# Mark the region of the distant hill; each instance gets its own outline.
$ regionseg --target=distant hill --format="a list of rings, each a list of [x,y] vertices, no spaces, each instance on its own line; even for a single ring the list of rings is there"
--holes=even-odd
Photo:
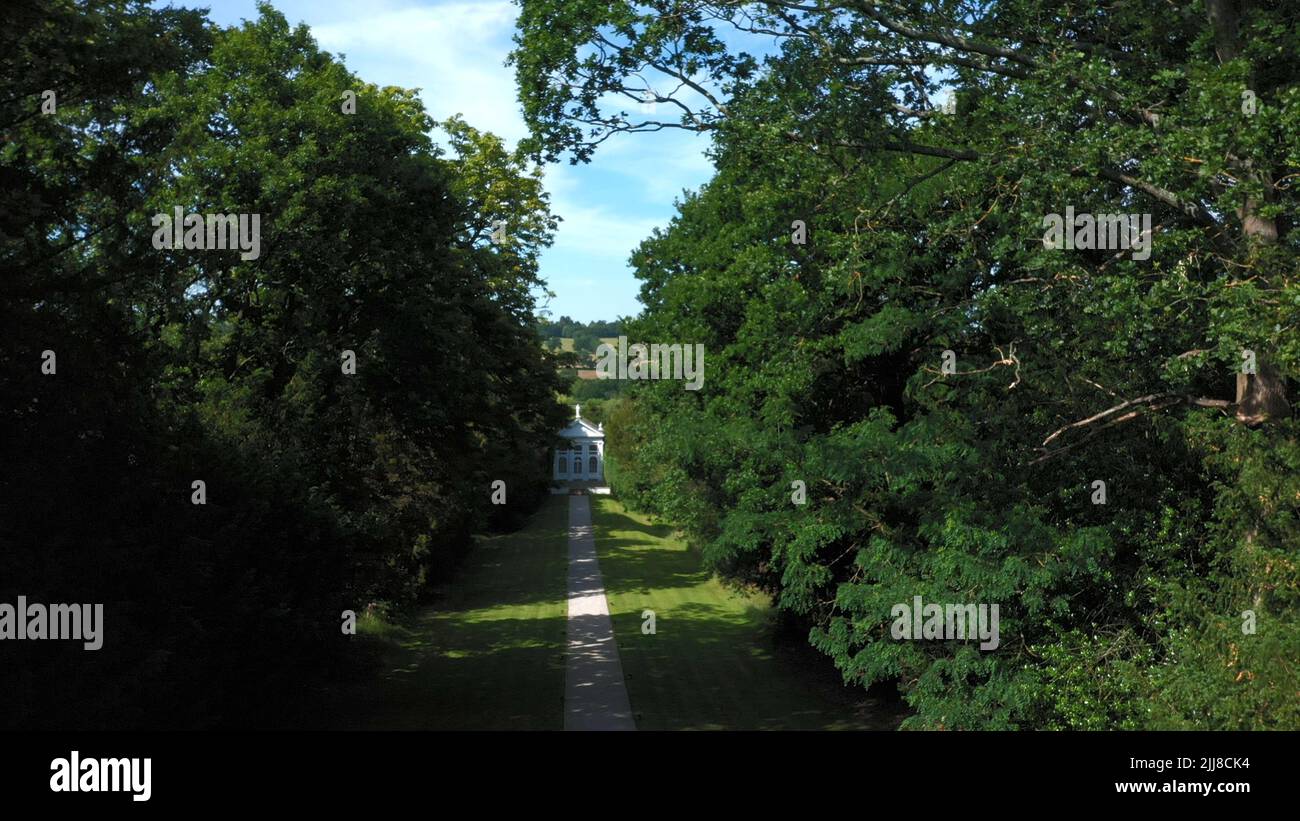
[[[576,322],[565,315],[555,322],[545,318],[539,319],[536,326],[537,332],[549,350],[572,351],[594,355],[599,345],[603,342],[614,344],[622,331],[621,321],[606,321],[600,320],[587,323]]]

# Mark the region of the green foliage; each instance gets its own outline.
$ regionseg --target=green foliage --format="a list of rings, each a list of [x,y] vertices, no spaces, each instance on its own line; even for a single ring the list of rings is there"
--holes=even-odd
[[[105,604],[110,634],[103,652],[76,655],[0,647],[0,688],[16,694],[5,724],[40,727],[261,725],[293,719],[295,683],[346,666],[339,614],[377,601],[409,602],[452,568],[478,533],[520,517],[547,492],[549,434],[564,421],[554,364],[535,344],[536,257],[555,227],[536,171],[502,150],[501,141],[456,119],[445,124],[455,156],[444,156],[426,136],[433,124],[414,92],[365,84],[268,5],[240,28],[218,29],[195,12],[119,2],[22,4],[3,34],[0,258],[5,259],[0,316],[10,342],[0,353],[0,401],[9,427],[0,444],[0,550],[9,560],[0,596]],[[261,214],[261,254],[245,261],[236,250],[154,249],[152,215],[184,213]],[[497,219],[513,226],[510,242],[494,247],[485,230]],[[490,504],[490,484],[500,478],[509,486],[509,506]],[[56,114],[35,114],[47,86],[59,92]],[[208,504],[190,504],[191,481],[206,481]],[[41,375],[41,351],[57,352],[57,375]],[[356,92],[356,113],[340,110],[345,91]],[[354,375],[342,369],[345,350],[357,356]]]
[[[618,395],[625,389],[627,383],[623,380],[611,379],[586,379],[575,376],[571,385],[569,393],[573,400],[584,403],[584,408],[595,401],[609,399]]]
[[[618,495],[685,527],[719,571],[767,589],[853,685],[896,681],[915,712],[906,726],[936,728],[1296,727],[1300,672],[1296,667],[1299,429],[1286,410],[1254,429],[1233,420],[1233,385],[1245,347],[1281,371],[1283,392],[1300,367],[1295,174],[1300,173],[1300,90],[1294,60],[1300,29],[1286,3],[1253,3],[1232,31],[1215,29],[1201,5],[1024,2],[846,7],[833,14],[773,2],[717,11],[714,21],[669,2],[599,4],[600,10],[524,1],[515,61],[539,156],[585,159],[609,133],[649,129],[595,102],[634,89],[639,72],[690,76],[674,126],[712,132],[716,176],[633,255],[647,310],[626,327],[629,337],[704,344],[707,360],[703,390],[687,393],[675,382],[642,383],[610,414],[607,476]],[[1000,604],[1002,646],[985,654],[966,641],[894,641],[889,608],[918,595],[931,602]],[[1150,213],[1154,237],[1149,261],[1112,250],[1047,251],[1042,243],[1044,214]],[[782,32],[759,71],[726,28]],[[1257,614],[1256,634],[1240,634],[1242,611]],[[955,114],[938,108],[945,87],[958,95]],[[1107,504],[1091,502],[1093,480],[1106,481]],[[807,244],[792,243],[792,221],[806,222]],[[943,351],[956,354],[957,373],[941,373]],[[806,483],[806,504],[792,503],[792,482]],[[1258,96],[1258,112],[1243,111],[1244,89]]]

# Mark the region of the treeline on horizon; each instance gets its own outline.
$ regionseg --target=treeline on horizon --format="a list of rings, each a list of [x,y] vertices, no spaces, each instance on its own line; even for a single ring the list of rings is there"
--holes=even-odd
[[[523,0],[514,59],[536,157],[587,159],[611,133],[683,128],[709,134],[716,175],[633,255],[646,311],[624,330],[639,340],[704,344],[708,356],[703,389],[693,393],[672,380],[638,383],[606,413],[608,479],[619,497],[681,525],[722,575],[768,591],[855,687],[896,684],[914,712],[904,727],[939,729],[1300,728],[1300,450],[1289,401],[1300,366],[1297,179],[1300,175],[1300,8],[1289,2],[1025,2],[906,4],[599,2],[595,0]],[[1001,647],[982,653],[972,641],[894,641],[891,608],[918,595],[926,602],[1000,604]],[[1121,250],[1046,250],[1042,220],[1067,209],[1095,214],[1151,214],[1154,233],[1149,261]],[[657,96],[657,118],[599,103],[647,93]],[[774,35],[763,59],[743,51],[745,32]],[[1246,350],[1258,357],[1256,374],[1241,375]],[[955,373],[943,373],[944,351],[955,354]]]
[[[477,532],[511,526],[546,493],[551,434],[564,423],[555,364],[536,342],[537,255],[555,228],[537,172],[508,155],[500,140],[456,119],[441,124],[453,151],[445,154],[427,136],[434,125],[414,92],[364,83],[266,4],[255,21],[222,29],[196,11],[109,0],[8,3],[0,38],[0,259],[0,327],[0,408],[6,429],[0,440],[0,600],[105,604],[104,649],[86,653],[78,642],[6,641],[0,644],[0,728],[187,728],[292,724],[308,681],[324,681],[351,669],[341,612],[403,607],[455,566]],[[178,206],[187,214],[261,214],[260,257],[243,261],[238,250],[157,249],[150,218]],[[495,480],[507,483],[508,505],[489,503]],[[504,244],[489,240],[497,219],[512,226]],[[205,483],[206,505],[193,504],[195,480]],[[41,110],[52,89],[54,112]]]
[[[601,338],[618,337],[622,331],[622,322],[597,320],[586,323],[577,322],[566,315],[554,320],[544,317],[539,318],[537,322],[538,332],[548,349],[560,351],[561,339],[567,338],[574,340],[573,349],[577,352],[594,354],[601,343]]]

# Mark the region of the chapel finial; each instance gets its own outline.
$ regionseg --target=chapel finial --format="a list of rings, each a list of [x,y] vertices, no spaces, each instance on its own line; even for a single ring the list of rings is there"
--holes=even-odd
[[[575,419],[577,419],[581,418],[580,413],[580,404],[576,404],[578,405],[575,405]]]

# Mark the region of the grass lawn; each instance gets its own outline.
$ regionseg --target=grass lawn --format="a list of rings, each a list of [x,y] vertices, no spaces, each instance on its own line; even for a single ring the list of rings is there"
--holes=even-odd
[[[732,591],[702,569],[700,556],[664,526],[652,526],[644,516],[627,510],[610,497],[592,497],[597,550],[632,707],[640,729],[895,729],[902,717],[901,710],[865,693],[845,688],[829,662],[798,637],[780,639],[773,628],[774,611],[763,596]],[[655,610],[657,633],[642,634],[642,610]]]
[[[561,729],[567,604],[566,597],[568,496],[551,496],[519,532],[483,539],[430,606],[423,609],[413,624],[403,626],[361,621],[357,638],[382,647],[383,668],[379,678],[345,699],[342,726],[354,729]]]

